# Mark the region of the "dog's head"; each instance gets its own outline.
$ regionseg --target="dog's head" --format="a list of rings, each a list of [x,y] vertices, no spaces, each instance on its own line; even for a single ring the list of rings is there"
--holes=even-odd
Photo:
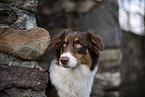
[[[95,65],[97,65],[98,59],[99,59],[100,51],[102,51],[104,48],[104,46],[101,38],[98,36],[94,34],[89,31],[83,32],[74,32],[69,29],[66,29],[61,33],[55,36],[52,41],[51,45],[53,49],[54,49],[56,54],[56,58],[60,66],[62,66],[66,68],[73,68],[78,66],[79,65],[85,65],[91,70],[93,70]]]

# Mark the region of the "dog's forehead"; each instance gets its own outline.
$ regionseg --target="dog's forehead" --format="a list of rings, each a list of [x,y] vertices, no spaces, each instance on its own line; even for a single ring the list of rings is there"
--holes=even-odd
[[[69,41],[67,40],[77,41],[83,38],[84,38],[85,34],[81,34],[80,32],[76,32],[72,33],[69,33],[65,38],[65,42]]]

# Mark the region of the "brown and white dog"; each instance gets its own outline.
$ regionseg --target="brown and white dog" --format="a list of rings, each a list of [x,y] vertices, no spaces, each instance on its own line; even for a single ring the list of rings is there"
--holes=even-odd
[[[59,97],[89,97],[90,95],[93,82],[93,80],[95,73],[97,70],[98,65],[97,65],[100,53],[104,48],[104,46],[101,38],[98,36],[94,34],[89,31],[83,32],[74,32],[68,29],[65,30],[65,31],[61,33],[54,37],[51,44],[53,44],[53,47],[56,53],[56,59],[52,61],[49,71],[50,75],[50,81],[52,85],[53,86],[54,86],[57,92]],[[46,91],[47,96],[50,97],[51,93],[55,93],[50,90],[50,87],[48,87],[48,89]],[[54,96],[55,95],[51,96],[54,97]]]

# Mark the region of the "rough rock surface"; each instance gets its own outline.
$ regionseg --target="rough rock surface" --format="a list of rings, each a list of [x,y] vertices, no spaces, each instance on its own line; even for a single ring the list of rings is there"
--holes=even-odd
[[[40,71],[39,70],[26,67],[11,66],[1,65],[0,66],[0,91],[1,91],[7,88],[17,87],[18,88],[32,88],[34,90],[44,90],[46,88],[48,80],[48,74],[46,72]]]
[[[19,9],[16,7],[14,7],[8,4],[4,3],[1,3],[0,1],[0,28],[11,28],[24,30],[28,29],[35,28],[37,27],[36,20],[34,14],[30,13],[25,10]]]
[[[46,97],[45,92],[45,88],[47,84],[48,80],[48,74],[40,67],[36,61],[21,60],[12,56],[6,54],[0,53],[0,69],[2,69],[2,71],[0,71],[0,89],[3,89],[1,90],[0,91],[0,97]],[[1,66],[5,66],[8,68],[1,68]],[[38,87],[35,89],[32,89],[36,87],[34,86]],[[38,88],[39,88],[39,90],[37,89]]]
[[[4,65],[13,66],[26,67],[34,68],[40,70],[40,71],[44,71],[44,69],[42,69],[36,61],[35,61],[21,60],[12,56],[6,54],[0,53],[0,65]]]
[[[48,75],[39,65],[34,59],[39,58],[45,51],[49,44],[50,37],[48,32],[45,30],[41,28],[36,28],[37,26],[35,17],[36,7],[38,3],[38,0],[0,0],[0,97],[46,97],[45,92],[45,88],[47,85],[48,79]],[[15,30],[18,29],[20,30]]]
[[[33,60],[38,58],[45,53],[45,51],[47,48],[50,42],[50,38],[49,33],[45,30],[41,28],[36,28],[28,30],[24,30],[10,29],[4,29],[0,28],[0,52],[6,53],[23,59],[28,59],[32,60],[33,58]]]
[[[3,93],[0,93],[0,97],[48,97],[46,96],[44,91],[35,91],[32,89],[16,88],[14,87],[15,88],[5,89]]]
[[[20,9],[26,10],[32,12],[36,12],[36,8],[38,3],[38,0],[1,0],[1,2],[4,2],[12,6],[14,6]]]

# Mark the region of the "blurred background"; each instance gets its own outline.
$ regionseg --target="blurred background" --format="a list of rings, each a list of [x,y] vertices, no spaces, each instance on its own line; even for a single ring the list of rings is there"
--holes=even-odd
[[[69,28],[75,31],[85,31],[89,29],[94,33],[99,35],[103,40],[105,47],[104,51],[101,52],[100,62],[99,69],[95,76],[94,83],[91,95],[91,97],[145,97],[145,30],[145,22],[144,24],[145,18],[145,0],[0,0],[0,28],[11,28],[23,30],[27,30],[32,28],[41,27],[45,29],[49,32],[51,38],[58,33],[62,32],[64,29]],[[54,57],[54,52],[49,48],[42,57],[36,60],[41,67],[46,71],[48,70],[50,62]],[[9,95],[11,94],[7,92]]]

